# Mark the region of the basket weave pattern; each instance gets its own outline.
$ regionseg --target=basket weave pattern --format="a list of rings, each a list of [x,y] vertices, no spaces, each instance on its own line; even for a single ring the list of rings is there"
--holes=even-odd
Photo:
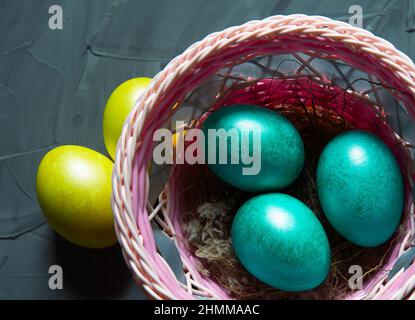
[[[113,196],[112,200],[116,231],[123,250],[124,257],[136,280],[149,296],[155,299],[192,299],[198,296],[224,300],[230,297],[212,280],[205,278],[196,271],[194,258],[186,253],[186,249],[180,239],[180,229],[175,218],[179,214],[175,197],[177,187],[171,178],[159,198],[159,204],[154,209],[148,201],[149,181],[147,165],[151,159],[154,146],[152,139],[154,131],[163,125],[191,92],[206,79],[216,74],[220,69],[229,68],[260,56],[288,54],[299,52],[321,59],[340,60],[377,78],[403,106],[411,118],[415,119],[415,66],[410,59],[387,42],[362,29],[355,28],[345,23],[318,16],[292,15],[288,16],[276,16],[260,21],[253,21],[212,34],[188,48],[184,53],[174,59],[155,78],[137,102],[125,123],[118,145],[113,175]],[[401,299],[408,296],[415,298],[413,291],[415,284],[415,264],[399,272],[391,280],[385,281],[393,264],[413,243],[415,232],[413,200],[408,191],[407,196],[407,206],[409,213],[402,224],[405,229],[405,235],[392,252],[391,259],[376,276],[360,290],[353,293],[349,298]],[[175,242],[183,261],[186,283],[179,282],[170,267],[158,252],[154,238],[151,223],[153,218]],[[411,191],[414,175],[408,168],[407,186]]]

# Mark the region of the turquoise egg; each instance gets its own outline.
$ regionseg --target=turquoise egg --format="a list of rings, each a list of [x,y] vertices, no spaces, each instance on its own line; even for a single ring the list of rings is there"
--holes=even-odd
[[[322,283],[328,275],[330,264],[330,247],[325,231],[317,218],[307,206],[295,198],[285,194],[274,193],[257,196],[249,200],[241,206],[234,218],[231,233],[232,241],[235,253],[244,267],[256,278],[272,287],[286,291],[304,291],[313,289]]]
[[[400,221],[404,205],[404,188],[402,175],[396,159],[390,149],[377,137],[369,133],[361,131],[348,131],[334,138],[324,149],[319,159],[317,171],[317,187],[321,205],[324,212],[331,225],[344,237],[356,245],[371,247],[382,244],[392,236]]]
[[[249,105],[234,105],[219,109],[210,115],[204,123],[202,128],[205,136],[205,158],[210,168],[216,175],[229,184],[239,189],[251,192],[260,192],[280,189],[289,185],[297,178],[301,171],[304,163],[304,148],[302,140],[298,132],[291,122],[278,113],[259,106]],[[218,137],[219,129],[228,136]],[[233,138],[232,134],[236,134],[237,139]],[[221,159],[221,154],[226,157]]]

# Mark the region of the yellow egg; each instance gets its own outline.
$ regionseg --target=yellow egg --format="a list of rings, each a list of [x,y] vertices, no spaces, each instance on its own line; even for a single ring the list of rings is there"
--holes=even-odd
[[[44,214],[52,228],[63,237],[71,242],[83,247],[92,248],[104,248],[115,244],[116,240],[111,203],[111,176],[113,164],[108,158],[97,152],[81,146],[66,145],[55,148],[45,155],[38,168],[36,186],[38,200]]]
[[[112,159],[115,159],[116,147],[118,140],[122,132],[124,122],[139,97],[151,81],[152,79],[144,77],[139,77],[128,80],[120,85],[113,91],[106,104],[103,117],[103,131],[105,146]]]

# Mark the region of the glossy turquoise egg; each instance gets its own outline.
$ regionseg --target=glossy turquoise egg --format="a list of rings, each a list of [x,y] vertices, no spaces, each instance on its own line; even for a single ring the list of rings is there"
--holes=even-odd
[[[313,289],[322,283],[328,274],[330,265],[330,247],[325,231],[317,218],[307,206],[295,198],[285,194],[273,193],[256,196],[243,204],[236,214],[232,226],[231,235],[235,254],[246,269],[259,280],[275,288],[287,291],[304,291]]]
[[[348,240],[360,246],[371,247],[382,244],[392,236],[400,221],[404,204],[404,190],[402,174],[395,158],[390,149],[377,137],[369,133],[361,131],[348,131],[334,138],[324,149],[319,159],[317,171],[317,187],[321,205],[326,217],[335,229]]]
[[[262,107],[250,105],[235,105],[224,107],[211,114],[203,124],[203,130],[205,137],[205,158],[211,170],[224,181],[237,188],[251,192],[261,192],[269,190],[278,190],[291,184],[301,172],[304,162],[304,148],[302,140],[298,132],[289,120],[275,112]],[[219,132],[226,135],[219,136]]]

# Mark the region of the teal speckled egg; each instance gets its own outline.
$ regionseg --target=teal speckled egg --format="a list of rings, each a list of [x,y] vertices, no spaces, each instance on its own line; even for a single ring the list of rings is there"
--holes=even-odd
[[[275,112],[262,107],[250,105],[234,105],[219,109],[210,115],[204,123],[202,128],[206,139],[205,158],[210,168],[216,175],[229,184],[240,189],[251,192],[261,192],[269,190],[277,190],[285,187],[292,183],[301,172],[304,162],[304,148],[302,140],[296,128],[284,117]],[[226,134],[220,137],[219,132]],[[236,133],[236,139],[231,135]],[[220,159],[224,154],[225,158]]]
[[[330,247],[325,231],[317,218],[307,206],[295,198],[284,194],[273,193],[256,196],[243,204],[236,214],[232,226],[231,234],[234,250],[240,261],[247,270],[259,280],[275,288],[287,291],[304,291],[313,289],[322,283],[328,274],[330,265]]]
[[[348,131],[334,138],[324,149],[319,159],[317,171],[317,187],[321,205],[324,212],[331,225],[344,237],[355,244],[366,247],[372,247],[382,244],[392,236],[400,221],[404,204],[404,190],[402,174],[395,158],[390,149],[377,137],[369,133],[361,131]]]

